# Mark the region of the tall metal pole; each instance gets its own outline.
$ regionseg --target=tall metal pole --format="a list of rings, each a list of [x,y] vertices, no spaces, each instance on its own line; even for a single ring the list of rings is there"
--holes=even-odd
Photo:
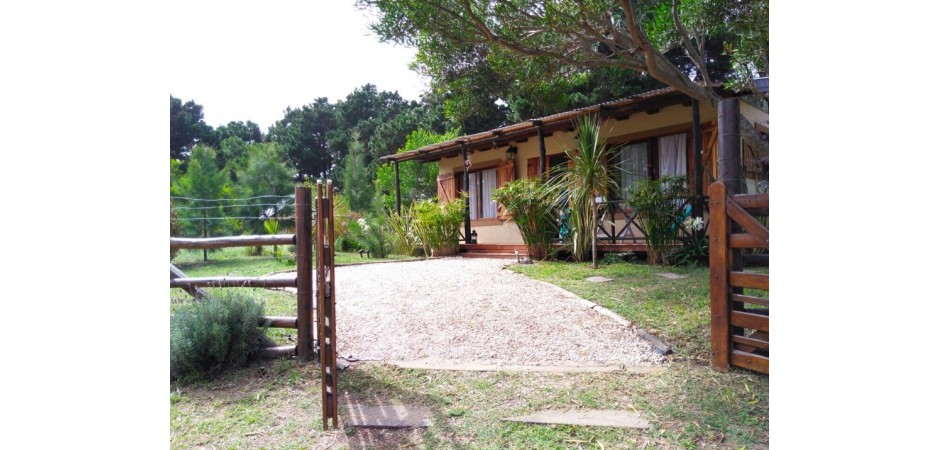
[[[401,212],[401,196],[400,187],[399,168],[399,164],[397,160],[393,162],[394,166],[395,179],[396,199],[396,211],[400,216]]]
[[[460,142],[464,168],[464,180],[463,184],[464,192],[469,193],[470,186],[469,185],[469,169],[467,148],[465,142]],[[465,205],[464,232],[465,243],[470,244],[471,242],[471,238],[470,234],[471,232],[470,215],[469,194]]]

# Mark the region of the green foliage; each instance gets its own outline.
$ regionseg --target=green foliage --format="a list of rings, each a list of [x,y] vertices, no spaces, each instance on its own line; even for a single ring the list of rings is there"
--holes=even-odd
[[[649,264],[663,264],[667,263],[665,252],[666,247],[676,243],[678,230],[684,218],[685,201],[691,198],[693,194],[688,188],[688,179],[684,177],[665,176],[658,180],[645,180],[635,183],[628,188],[630,206],[636,209],[638,214],[637,221],[644,229],[647,235],[646,244]]]
[[[383,217],[370,217],[369,219],[361,218],[356,221],[349,224],[350,236],[359,244],[360,249],[369,251],[370,257],[377,258],[383,258],[387,256],[391,250],[392,242],[388,233],[388,229]]]
[[[412,228],[411,208],[403,208],[402,213],[390,212],[387,215],[386,222],[392,235],[391,244],[394,253],[407,256],[414,255],[421,244]]]
[[[343,193],[349,201],[349,205],[352,210],[359,212],[364,212],[368,211],[373,195],[372,186],[369,180],[366,166],[365,165],[363,146],[358,138],[358,133],[354,133],[350,146],[348,155],[346,156],[343,174]]]
[[[269,139],[276,142],[284,148],[289,162],[301,178],[308,178],[329,177],[334,163],[340,161],[331,155],[327,133],[337,128],[336,105],[330,104],[327,98],[321,97],[313,102],[298,109],[287,108],[284,118],[276,122],[269,130]]]
[[[600,122],[597,116],[583,116],[576,120],[575,146],[566,148],[565,152],[571,163],[554,174],[549,182],[549,188],[558,207],[571,209],[568,218],[571,231],[569,239],[572,257],[577,262],[590,259],[592,235],[597,231],[597,215],[595,209],[595,198],[606,197],[612,192],[617,192],[616,178],[609,173],[606,154],[616,152],[616,148],[607,149],[606,138],[602,137]]]
[[[228,232],[236,225],[233,221],[211,220],[198,220],[204,217],[222,217],[226,215],[225,211],[221,208],[219,202],[213,202],[208,200],[230,198],[232,194],[232,189],[228,173],[216,167],[216,151],[210,147],[197,144],[193,149],[185,173],[172,181],[171,193],[179,196],[197,199],[203,199],[207,201],[188,201],[176,207],[184,206],[188,209],[178,209],[179,218],[183,225],[183,234],[187,236],[213,236]]]
[[[413,204],[410,213],[413,231],[423,248],[425,256],[436,257],[456,255],[459,251],[460,228],[464,219],[465,206],[466,198],[463,197],[448,203],[440,204],[434,200],[424,200]]]
[[[707,237],[693,237],[692,239],[684,240],[681,246],[671,250],[667,254],[667,260],[672,264],[680,266],[700,266],[707,267],[709,258],[709,247]]]
[[[260,339],[264,332],[258,325],[264,310],[263,304],[255,301],[248,293],[227,290],[225,294],[216,294],[207,299],[178,307],[171,316],[170,331],[171,358],[170,362],[171,378],[197,378],[210,377],[227,368],[240,367],[257,352],[260,346]]]
[[[185,103],[171,95],[170,100],[170,157],[177,159],[183,158],[192,148],[195,144],[200,143],[212,144],[214,136],[212,128],[204,122],[203,117],[202,106],[197,104],[192,100]]]
[[[434,163],[420,163],[416,161],[399,162],[399,183],[402,205],[409,205],[417,201],[434,198],[436,194],[436,178],[438,174],[438,165]],[[376,201],[381,209],[388,211],[394,210],[396,206],[394,164],[384,164],[377,168],[375,181]],[[399,149],[398,153],[414,150],[426,146],[456,138],[458,134],[454,131],[441,134],[437,134],[424,129],[418,129],[409,134],[403,147]]]
[[[529,256],[533,259],[543,260],[549,256],[550,252],[551,237],[555,234],[555,226],[553,200],[551,190],[546,188],[538,179],[527,178],[512,181],[493,191],[493,199],[503,205],[517,225],[528,249]]]
[[[600,264],[607,265],[626,262],[635,259],[635,253],[629,251],[625,252],[605,252],[599,261]]]
[[[173,202],[171,199],[170,204],[170,237],[180,237],[182,230],[181,224],[177,220],[177,213],[173,206]],[[170,258],[171,262],[179,253],[181,251],[178,249],[170,249]]]

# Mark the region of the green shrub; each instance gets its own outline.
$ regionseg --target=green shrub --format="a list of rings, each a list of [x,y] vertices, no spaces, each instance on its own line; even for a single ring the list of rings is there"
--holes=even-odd
[[[552,194],[538,179],[527,178],[512,181],[493,191],[493,199],[501,204],[507,210],[519,229],[531,259],[544,260],[549,256],[551,245],[551,237],[555,232],[555,220]]]
[[[636,209],[638,214],[637,221],[646,232],[646,245],[649,264],[663,264],[667,263],[665,252],[667,246],[677,243],[678,230],[684,218],[685,201],[693,195],[688,188],[688,181],[686,177],[665,176],[658,180],[645,180],[635,183],[628,188],[629,196],[629,205]]]
[[[635,258],[635,254],[629,250],[625,252],[610,252],[604,253],[599,262],[601,264],[605,265],[609,265],[631,261]]]
[[[255,301],[248,293],[236,291],[226,291],[225,293],[215,294],[202,301],[188,304],[176,308],[171,318],[171,334],[170,338],[171,350],[171,379],[184,378],[196,379],[213,376],[223,369],[242,366],[258,351],[264,330],[257,326],[263,314],[263,304]]]
[[[462,197],[451,202],[442,204],[432,200],[424,200],[413,204],[411,208],[412,227],[424,250],[425,255],[440,257],[459,254],[460,228],[464,220],[466,198]]]
[[[180,237],[182,234],[182,226],[178,220],[177,213],[173,206],[173,203],[171,199],[170,204],[170,237]],[[179,254],[180,250],[178,249],[170,249],[170,259],[171,261]]]
[[[391,248],[391,241],[387,233],[386,226],[381,218],[361,218],[354,222],[349,223],[349,233],[360,245],[360,249],[368,251],[371,257],[379,258],[383,258],[387,256]]]

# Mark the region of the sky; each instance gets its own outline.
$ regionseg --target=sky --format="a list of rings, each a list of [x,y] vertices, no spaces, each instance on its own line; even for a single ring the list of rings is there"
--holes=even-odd
[[[428,83],[408,68],[417,50],[380,41],[367,27],[375,15],[371,12],[357,10],[353,1],[295,0],[258,1],[235,0],[225,1],[179,2],[171,15],[169,88],[170,94],[185,101],[192,100],[203,106],[204,122],[214,127],[233,121],[254,121],[264,132],[281,117],[288,106],[294,108],[310,103],[319,97],[327,97],[332,104],[343,99],[356,88],[372,82],[379,90],[396,91],[407,100],[419,100]]]

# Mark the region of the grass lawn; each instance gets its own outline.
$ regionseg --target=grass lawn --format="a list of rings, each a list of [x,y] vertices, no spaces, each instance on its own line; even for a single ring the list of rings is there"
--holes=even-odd
[[[510,266],[511,270],[557,285],[608,308],[668,342],[675,350],[665,370],[651,374],[610,373],[550,374],[494,372],[453,372],[404,369],[375,364],[357,364],[339,373],[341,419],[349,402],[367,405],[396,404],[423,405],[432,409],[434,425],[426,430],[381,431],[351,428],[322,432],[319,374],[314,364],[303,365],[287,360],[258,362],[211,381],[171,385],[170,404],[171,447],[176,448],[324,448],[342,442],[353,448],[719,448],[752,448],[769,445],[769,377],[737,369],[723,375],[710,369],[708,271],[704,268],[658,268],[639,263],[620,263],[593,270],[586,264],[548,262]],[[642,413],[652,424],[651,430],[630,430],[602,427],[545,426],[500,422],[502,418],[549,408],[631,409]],[[177,265],[190,276],[231,274],[249,276],[290,269],[269,257],[246,257],[243,249],[229,249],[209,264],[201,264],[201,254],[178,257]],[[253,290],[264,301],[268,315],[294,315],[296,297],[275,291]],[[171,306],[188,301],[182,291],[171,289]],[[654,275],[667,270],[687,277],[673,281]],[[600,275],[615,279],[608,283],[588,283],[583,278]],[[338,262],[359,262],[359,254],[336,255]]]

